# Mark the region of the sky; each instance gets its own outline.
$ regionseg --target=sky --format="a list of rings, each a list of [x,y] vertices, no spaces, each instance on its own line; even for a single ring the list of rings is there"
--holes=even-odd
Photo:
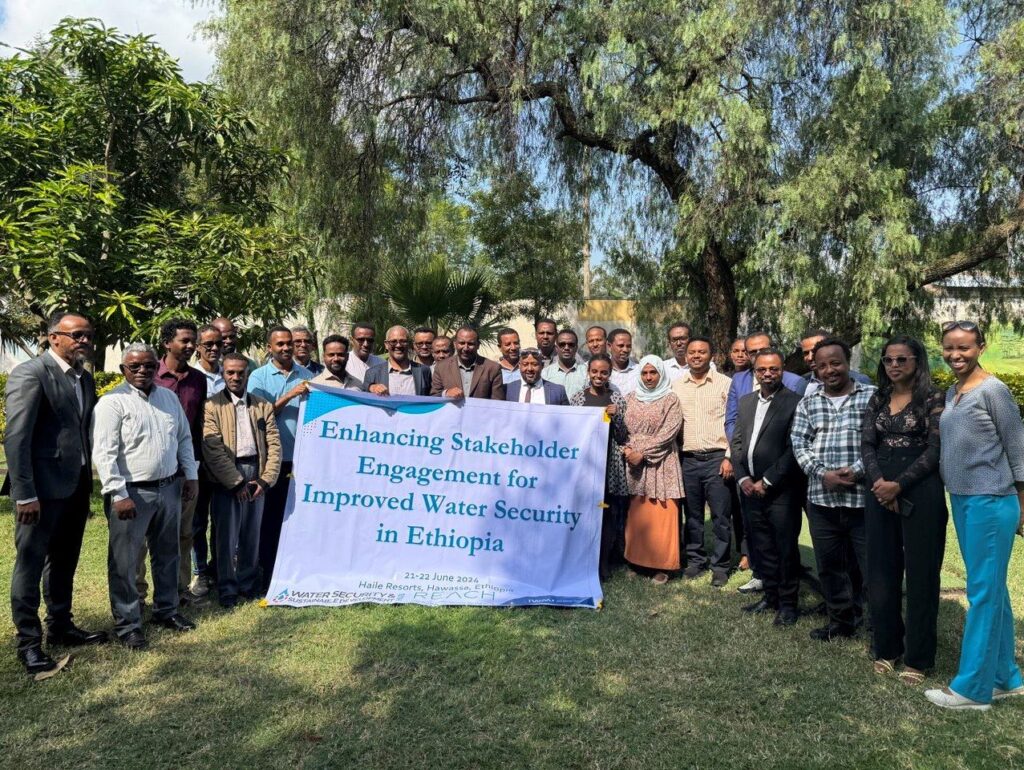
[[[0,0],[0,42],[19,47],[27,47],[37,38],[44,35],[64,17],[98,18],[106,24],[126,33],[151,35],[168,53],[179,61],[184,78],[188,81],[206,80],[210,75],[216,59],[209,45],[196,31],[196,24],[210,17],[215,12],[216,2],[208,0]],[[10,55],[12,50],[0,48],[0,56]]]

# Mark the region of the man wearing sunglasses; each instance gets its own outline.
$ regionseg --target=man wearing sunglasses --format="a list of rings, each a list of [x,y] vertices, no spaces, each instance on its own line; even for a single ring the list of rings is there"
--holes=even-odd
[[[566,329],[559,332],[556,339],[556,360],[547,365],[543,370],[542,375],[545,381],[563,386],[569,399],[586,388],[589,380],[587,372],[587,366],[577,358],[578,344],[578,338],[576,332],[570,329]]]
[[[182,505],[190,503],[197,495],[198,464],[195,458],[191,428],[178,397],[168,388],[157,386],[154,381],[159,365],[154,349],[137,341],[124,349],[121,368],[125,381],[98,401],[94,416],[92,456],[102,487],[109,530],[108,573],[110,600],[118,640],[129,649],[140,650],[148,646],[142,631],[142,610],[135,579],[144,542],[149,546],[153,579],[153,623],[178,632],[190,631],[196,626],[178,611],[179,535]]]
[[[91,450],[90,424],[96,397],[94,378],[83,366],[93,353],[93,329],[87,318],[75,313],[57,313],[49,320],[47,353],[15,367],[7,381],[5,446],[8,468],[1,493],[10,495],[15,507],[15,563],[11,586],[12,614],[17,633],[17,653],[28,674],[41,680],[58,672],[67,658],[58,663],[42,650],[42,625],[38,616],[41,581],[45,582],[47,637],[48,646],[77,646],[107,642],[107,633],[81,630],[72,622],[73,581],[80,553],[92,485],[89,458]]]

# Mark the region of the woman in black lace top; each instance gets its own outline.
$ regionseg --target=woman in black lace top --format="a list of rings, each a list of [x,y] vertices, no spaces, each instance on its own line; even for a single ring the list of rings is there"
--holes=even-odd
[[[932,383],[926,351],[918,340],[899,336],[886,343],[878,369],[878,389],[871,399],[863,419],[862,456],[870,492],[866,497],[867,572],[869,601],[874,637],[875,673],[891,673],[900,657],[905,659],[900,679],[909,686],[922,683],[925,671],[934,666],[937,639],[936,626],[939,601],[940,578],[948,516],[939,469],[939,420],[944,407],[944,396]],[[902,616],[902,591],[905,571],[906,585],[906,624]]]

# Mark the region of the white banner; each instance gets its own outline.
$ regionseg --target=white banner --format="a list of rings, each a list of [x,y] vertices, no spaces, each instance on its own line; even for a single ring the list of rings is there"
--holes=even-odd
[[[366,602],[438,605],[519,605],[542,604],[596,608],[602,600],[598,563],[608,432],[603,410],[595,408],[531,405],[472,399],[457,401],[417,397],[383,397],[313,384],[300,409],[292,484],[268,600],[269,605],[334,606]]]

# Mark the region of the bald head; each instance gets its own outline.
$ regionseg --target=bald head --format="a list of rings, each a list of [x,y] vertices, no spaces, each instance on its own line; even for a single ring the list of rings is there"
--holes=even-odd
[[[409,359],[410,332],[403,326],[393,326],[387,330],[385,337],[385,346],[392,362],[404,369]]]
[[[238,332],[236,327],[231,319],[224,317],[219,317],[211,320],[210,325],[214,327],[221,333],[223,344],[222,351],[223,355],[236,352],[238,337]]]

